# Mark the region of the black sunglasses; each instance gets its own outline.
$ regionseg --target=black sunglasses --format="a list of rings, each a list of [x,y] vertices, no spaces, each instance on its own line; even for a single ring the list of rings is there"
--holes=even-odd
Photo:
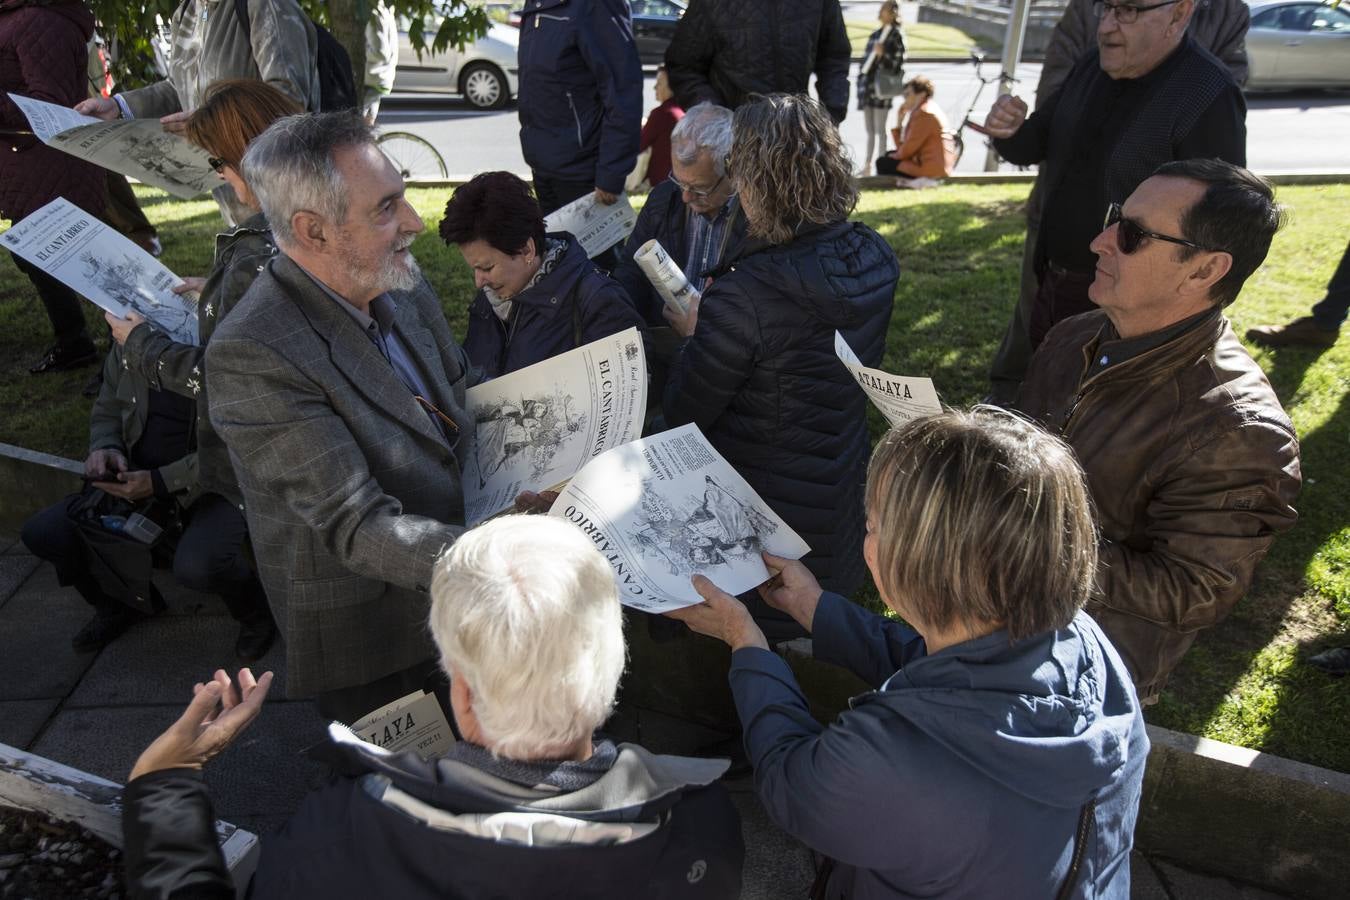
[[[223,174],[224,170],[229,164],[227,161],[216,157],[208,157],[208,163],[213,170],[218,174]]]
[[[1117,224],[1117,247],[1122,254],[1129,255],[1137,251],[1142,241],[1146,238],[1167,242],[1207,252],[1216,252],[1191,241],[1146,230],[1130,219],[1123,216],[1121,205],[1117,203],[1110,203],[1103,224],[1103,230]]]

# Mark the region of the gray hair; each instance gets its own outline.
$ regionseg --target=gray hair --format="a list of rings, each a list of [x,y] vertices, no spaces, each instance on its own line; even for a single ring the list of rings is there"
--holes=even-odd
[[[732,133],[733,114],[730,109],[707,102],[702,102],[689,109],[677,124],[671,134],[672,155],[683,165],[695,165],[701,152],[706,151],[711,155],[716,173],[719,177],[726,174],[725,160],[732,147]]]
[[[294,244],[292,217],[304,209],[338,224],[345,222],[348,210],[347,189],[333,160],[338,150],[377,142],[374,130],[352,111],[294,115],[279,119],[249,144],[242,161],[240,174],[258,200],[278,244]]]
[[[432,578],[429,626],[446,671],[456,670],[473,691],[473,711],[491,752],[510,758],[531,758],[568,746],[597,729],[612,711],[625,656],[621,609],[613,570],[591,540],[576,526],[553,517],[514,515],[492,520],[462,535],[438,561]]]

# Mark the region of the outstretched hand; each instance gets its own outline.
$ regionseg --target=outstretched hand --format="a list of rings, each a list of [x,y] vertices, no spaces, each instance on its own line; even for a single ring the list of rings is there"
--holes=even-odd
[[[273,675],[269,670],[256,680],[249,668],[242,668],[238,674],[237,683],[232,683],[225,670],[217,670],[211,681],[194,686],[194,697],[181,717],[143,751],[129,775],[128,781],[158,770],[181,768],[200,768],[231,744],[257,715],[272,683]]]
[[[683,622],[693,631],[713,637],[728,644],[733,651],[746,647],[758,647],[769,650],[768,642],[746,607],[735,597],[722,590],[702,575],[694,575],[691,580],[695,590],[705,599],[702,603],[669,612],[665,615]]]
[[[815,577],[802,562],[780,557],[764,552],[762,558],[772,577],[757,589],[761,597],[767,604],[788,614],[809,633],[812,629],[813,618],[823,591]]]

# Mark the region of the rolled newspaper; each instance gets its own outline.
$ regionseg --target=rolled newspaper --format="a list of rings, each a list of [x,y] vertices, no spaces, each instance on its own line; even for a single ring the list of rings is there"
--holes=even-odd
[[[689,281],[685,274],[655,238],[644,243],[634,255],[634,259],[668,306],[682,314],[687,314],[690,301],[698,298],[702,295]]]

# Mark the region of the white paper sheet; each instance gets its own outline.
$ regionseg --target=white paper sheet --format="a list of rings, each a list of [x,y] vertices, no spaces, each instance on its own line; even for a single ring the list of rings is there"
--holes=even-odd
[[[709,443],[697,427],[691,424],[657,435],[637,440],[599,456],[572,478],[548,513],[574,523],[592,539],[614,569],[622,603],[649,612],[663,612],[703,602],[689,580],[694,573],[703,574],[729,593],[738,594],[759,585],[770,576],[760,556],[762,550],[794,560],[809,552],[809,546],[773,511]]]
[[[647,372],[642,340],[634,327],[468,389],[465,401],[476,425],[473,444],[464,458],[462,479],[467,523],[469,527],[513,507],[516,496],[523,490],[556,489],[594,457],[639,437],[646,414]]]
[[[394,753],[410,750],[427,759],[442,756],[456,741],[436,695],[418,690],[367,714],[350,727],[360,739]]]
[[[181,199],[188,199],[210,191],[222,183],[210,166],[206,152],[177,135],[165,132],[158,119],[124,119],[105,121],[81,115],[72,109],[11,93],[10,97],[26,116],[35,135],[46,144],[71,155],[160,188]]]
[[[940,413],[942,406],[931,379],[921,377],[895,376],[881,370],[864,367],[843,336],[835,331],[835,352],[867,396],[893,427],[917,419]]]
[[[184,281],[136,244],[89,213],[59,197],[0,234],[6,247],[102,308],[124,318],[129,310],[140,313],[180,344],[198,344],[197,298],[195,294],[176,295],[171,289]]]
[[[634,255],[634,260],[647,277],[666,305],[683,315],[687,313],[689,305],[692,301],[701,297],[700,292],[694,288],[685,274],[656,239],[651,239],[642,245]]]
[[[598,202],[592,192],[560,208],[544,219],[547,232],[568,232],[576,238],[589,257],[593,258],[626,238],[635,225],[637,215],[632,207],[626,194],[620,194],[615,203],[607,206]]]

